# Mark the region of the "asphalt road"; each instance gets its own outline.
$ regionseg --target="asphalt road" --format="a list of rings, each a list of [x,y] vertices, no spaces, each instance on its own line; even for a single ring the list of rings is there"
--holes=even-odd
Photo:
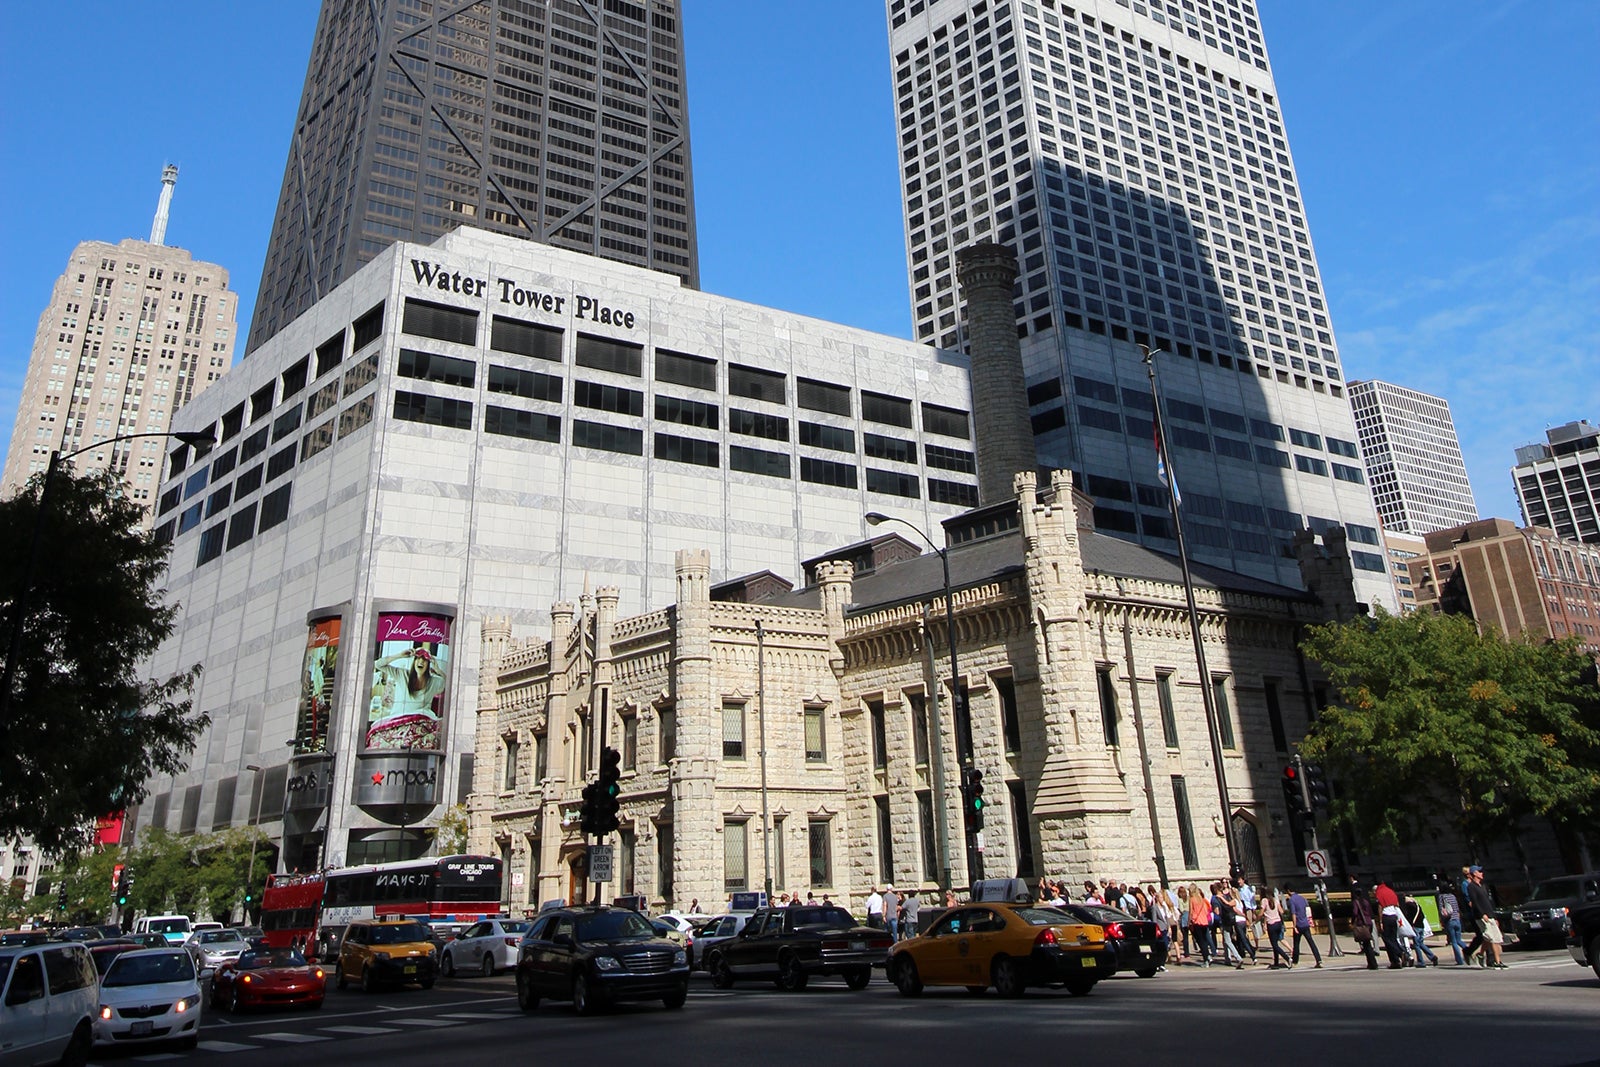
[[[1349,955],[1315,971],[1305,964],[1291,972],[1176,967],[1148,981],[1119,975],[1082,1000],[1054,990],[1031,990],[1019,1001],[932,988],[916,999],[903,998],[877,973],[866,991],[850,993],[838,979],[815,979],[803,994],[780,994],[766,982],[718,992],[697,975],[684,1010],[631,1004],[591,1018],[576,1017],[567,1004],[545,1001],[531,1016],[517,1010],[510,977],[441,980],[432,990],[402,990],[371,995],[330,989],[325,1009],[243,1015],[206,1011],[198,1050],[115,1049],[96,1052],[97,1063],[140,1063],[186,1059],[233,1067],[281,1067],[289,1056],[300,1067],[347,1061],[397,1067],[431,1067],[454,1062],[527,1062],[532,1056],[603,1057],[605,1062],[835,1066],[918,1063],[1059,1061],[1063,1057],[1195,1065],[1271,1061],[1339,1065],[1499,1063],[1521,1067],[1600,1065],[1600,980],[1561,952],[1508,953],[1508,971],[1451,967],[1370,972]]]

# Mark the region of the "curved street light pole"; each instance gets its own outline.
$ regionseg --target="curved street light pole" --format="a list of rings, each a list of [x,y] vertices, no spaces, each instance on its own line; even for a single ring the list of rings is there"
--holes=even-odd
[[[54,476],[61,463],[94,449],[132,439],[158,437],[179,439],[187,444],[214,443],[215,439],[210,431],[172,431],[126,434],[96,442],[65,454],[55,450],[51,453],[41,484],[29,549],[18,589],[12,605],[8,652],[0,682],[0,734],[7,729],[15,673],[21,650],[24,622],[29,610],[45,517],[49,507]]]

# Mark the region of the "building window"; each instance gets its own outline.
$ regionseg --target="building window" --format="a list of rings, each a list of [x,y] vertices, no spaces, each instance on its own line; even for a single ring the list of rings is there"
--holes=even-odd
[[[894,877],[893,832],[889,802],[886,796],[875,797],[878,838],[878,880],[885,884],[892,884]]]
[[[1001,713],[1005,748],[1008,753],[1015,753],[1021,751],[1020,721],[1013,678],[1006,676],[1001,676],[993,679]]]
[[[622,732],[621,765],[623,770],[633,771],[637,768],[637,755],[638,723],[637,716],[631,714],[622,717]]]
[[[1165,744],[1168,749],[1176,749],[1180,746],[1173,691],[1172,672],[1158,672],[1156,677],[1158,699],[1160,710]]]
[[[805,758],[808,763],[826,763],[824,707],[816,705],[807,705],[804,710],[805,748]]]
[[[580,366],[641,378],[642,366],[642,346],[579,333],[576,346],[576,362]]]
[[[676,723],[675,708],[665,707],[658,711],[658,762],[663,765],[675,758],[676,742]]]
[[[774,868],[774,885],[780,887],[787,883],[787,877],[785,855],[785,843],[786,815],[773,816],[772,829],[771,851]]]
[[[832,887],[831,848],[831,821],[827,819],[811,819],[808,825],[810,884],[811,888]]]
[[[886,713],[882,701],[867,701],[871,729],[873,765],[876,769],[882,770],[886,769],[888,760],[886,726]]]
[[[1171,780],[1176,814],[1185,869],[1193,870],[1199,866],[1194,833],[1185,780],[1182,776],[1173,776]]]
[[[919,767],[926,767],[929,762],[929,727],[926,695],[920,692],[905,693],[905,699],[912,711],[913,746],[915,765]]]
[[[1276,752],[1288,752],[1288,747],[1285,727],[1282,714],[1280,695],[1281,681],[1272,677],[1263,680],[1265,703]]]
[[[1117,747],[1120,743],[1118,729],[1118,707],[1111,669],[1102,668],[1097,671],[1100,706],[1105,744]]]
[[[1012,826],[1015,840],[1016,872],[1017,877],[1032,877],[1036,872],[1031,826],[1024,782],[1014,780],[1007,783],[1012,813]]]
[[[461,344],[472,345],[476,343],[478,312],[470,310],[408,298],[404,302],[402,331],[408,334]]]
[[[724,892],[739,892],[748,889],[747,857],[748,853],[748,819],[726,820],[724,824]]]
[[[631,895],[635,892],[636,844],[635,832],[628,828],[623,828],[618,831],[618,854],[617,872],[619,893],[623,895]]]
[[[1228,676],[1213,676],[1212,683],[1215,709],[1217,720],[1217,727],[1223,750],[1235,750],[1237,745],[1227,688]]]
[[[939,876],[937,848],[937,833],[934,820],[934,808],[931,793],[925,790],[917,792],[919,828],[921,842],[922,876],[924,881],[937,881]]]
[[[657,827],[657,894],[665,899],[670,900],[674,890],[674,831],[671,823],[659,823]]]
[[[513,791],[517,789],[518,765],[518,760],[520,745],[518,739],[513,736],[509,736],[504,739],[505,758],[503,784],[501,788],[505,791]]]
[[[548,748],[546,735],[539,734],[534,736],[534,756],[533,779],[535,784],[542,782],[547,776],[547,752]]]
[[[724,701],[722,708],[722,757],[728,760],[745,760],[745,704],[741,701]]]

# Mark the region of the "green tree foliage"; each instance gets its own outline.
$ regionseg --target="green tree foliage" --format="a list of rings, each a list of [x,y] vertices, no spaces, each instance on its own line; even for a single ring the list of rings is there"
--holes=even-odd
[[[243,904],[254,853],[254,883],[258,898],[267,873],[274,868],[276,855],[269,837],[255,827],[238,827],[207,835],[175,835],[161,828],[148,828],[126,861],[135,874],[130,905],[138,914],[157,914],[170,910],[200,918],[203,911],[219,921],[227,921],[236,907]]]
[[[435,853],[440,856],[465,854],[467,848],[469,825],[467,809],[459,804],[446,809],[441,815],[433,832],[435,840]]]
[[[1430,821],[1448,819],[1472,840],[1482,842],[1510,835],[1521,817],[1542,817],[1564,830],[1582,831],[1600,817],[1600,701],[1593,664],[1572,641],[1539,644],[1509,640],[1465,617],[1421,612],[1395,617],[1379,611],[1377,616],[1312,628],[1302,648],[1333,682],[1336,703],[1321,712],[1301,751],[1326,766],[1339,787],[1332,820],[1351,831],[1360,845],[1405,844],[1420,838]]]
[[[189,696],[199,665],[162,680],[143,677],[140,668],[171,632],[176,610],[161,587],[169,548],[141,530],[144,509],[124,495],[116,475],[103,471],[77,477],[64,463],[51,478],[50,501],[40,517],[41,476],[0,506],[0,597],[6,642],[21,597],[23,630],[9,708],[0,721],[0,837],[29,836],[46,852],[64,852],[82,845],[93,819],[143,800],[151,774],[179,772],[210,717],[194,710]],[[36,520],[42,522],[39,555],[30,590],[22,589]]]

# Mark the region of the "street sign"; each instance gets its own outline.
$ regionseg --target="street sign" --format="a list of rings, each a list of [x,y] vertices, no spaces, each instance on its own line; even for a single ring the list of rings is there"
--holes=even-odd
[[[515,888],[520,888],[524,886],[525,882],[525,877],[524,872],[518,871],[512,873],[512,886]]]
[[[610,882],[613,878],[613,845],[593,845],[588,847],[588,864],[589,880],[597,883]]]
[[[1305,867],[1308,875],[1313,878],[1324,878],[1328,876],[1331,869],[1330,858],[1327,850],[1317,849],[1305,851],[1304,858]]]

